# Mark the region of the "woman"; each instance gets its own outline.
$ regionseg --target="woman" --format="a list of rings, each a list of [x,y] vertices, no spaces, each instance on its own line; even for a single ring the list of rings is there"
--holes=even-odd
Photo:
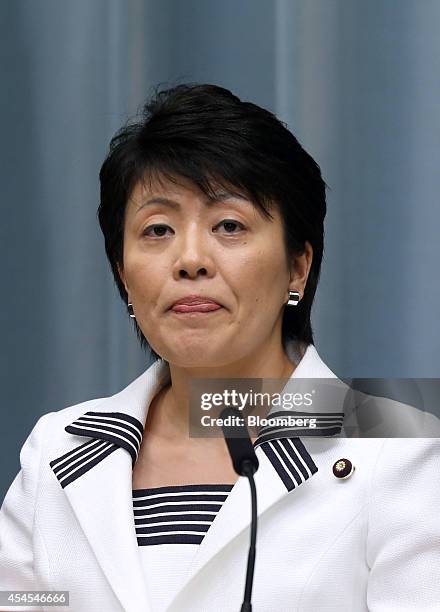
[[[325,184],[317,164],[276,116],[214,85],[182,85],[160,92],[146,104],[141,118],[117,132],[100,173],[101,195],[99,218],[114,279],[143,347],[151,351],[155,362],[126,388],[111,397],[95,399],[41,416],[21,450],[21,470],[8,491],[0,513],[0,587],[4,590],[68,590],[71,611],[103,610],[107,612],[239,610],[243,597],[250,524],[249,482],[235,473],[223,438],[189,436],[191,380],[198,379],[276,379],[319,378],[338,379],[321,359],[314,345],[310,315],[321,267],[326,206]],[[356,611],[439,610],[440,598],[439,443],[437,439],[349,439],[339,436],[342,424],[337,414],[330,430],[321,422],[312,437],[304,427],[273,428],[252,438],[260,466],[255,475],[259,521],[252,601],[255,611]],[[20,605],[2,610],[36,609]]]

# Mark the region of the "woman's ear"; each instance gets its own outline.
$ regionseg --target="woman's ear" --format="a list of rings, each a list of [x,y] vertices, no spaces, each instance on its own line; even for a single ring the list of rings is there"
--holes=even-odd
[[[124,273],[119,264],[120,263],[117,263],[117,267],[119,276],[121,280],[124,285],[125,289],[128,295],[128,288],[125,281],[125,277]]]
[[[313,249],[310,243],[306,241],[303,255],[297,255],[293,257],[290,272],[290,280],[289,289],[300,292],[301,299],[304,294],[306,285],[312,262],[313,256]]]

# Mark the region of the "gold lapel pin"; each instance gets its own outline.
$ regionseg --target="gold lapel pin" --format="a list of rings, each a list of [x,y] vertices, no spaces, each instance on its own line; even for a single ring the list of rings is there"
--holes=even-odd
[[[340,479],[344,479],[349,477],[354,473],[355,467],[349,459],[345,458],[341,458],[336,461],[333,466],[333,472],[334,476]]]

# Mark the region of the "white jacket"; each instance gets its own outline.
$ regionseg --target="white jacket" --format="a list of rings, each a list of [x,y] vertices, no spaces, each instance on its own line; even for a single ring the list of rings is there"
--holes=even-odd
[[[255,475],[258,503],[258,524],[256,558],[252,600],[254,612],[357,612],[440,611],[440,439],[392,438],[296,437],[292,435],[255,445],[260,466]],[[150,401],[169,377],[168,363],[159,360],[124,389],[111,397],[90,400],[40,417],[20,452],[21,469],[8,491],[0,511],[0,590],[69,590],[70,607],[0,606],[0,610],[52,610],[76,612],[152,612],[134,527],[132,497],[132,470],[138,451]],[[166,609],[170,612],[239,612],[243,597],[249,541],[250,511],[250,490],[248,480],[240,476],[199,547],[184,584]],[[314,346],[309,345],[293,376],[335,378],[335,374],[322,362]],[[97,419],[116,418],[121,426],[112,433],[85,425],[84,415]],[[336,478],[332,468],[342,458],[349,459],[356,468],[347,479]]]

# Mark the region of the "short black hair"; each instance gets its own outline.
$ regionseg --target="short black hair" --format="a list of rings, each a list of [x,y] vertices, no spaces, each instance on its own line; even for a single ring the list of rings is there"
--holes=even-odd
[[[270,207],[277,205],[282,217],[287,261],[294,255],[302,255],[307,240],[313,248],[313,258],[303,297],[296,306],[287,306],[284,310],[282,329],[283,346],[291,338],[310,344],[314,344],[310,316],[319,278],[324,246],[324,220],[326,212],[326,184],[322,177],[319,165],[304,149],[286,125],[271,112],[253,103],[242,101],[228,89],[212,84],[186,83],[163,89],[156,86],[138,114],[115,133],[110,142],[108,154],[100,170],[100,202],[97,214],[104,237],[106,254],[121,298],[127,304],[127,293],[117,268],[123,269],[123,244],[125,211],[128,199],[139,180],[164,177],[175,182],[178,177],[188,179],[206,195],[211,198],[219,185],[238,187],[263,214],[270,218]],[[132,318],[141,347],[156,359],[160,358],[147,341],[134,318]]]

